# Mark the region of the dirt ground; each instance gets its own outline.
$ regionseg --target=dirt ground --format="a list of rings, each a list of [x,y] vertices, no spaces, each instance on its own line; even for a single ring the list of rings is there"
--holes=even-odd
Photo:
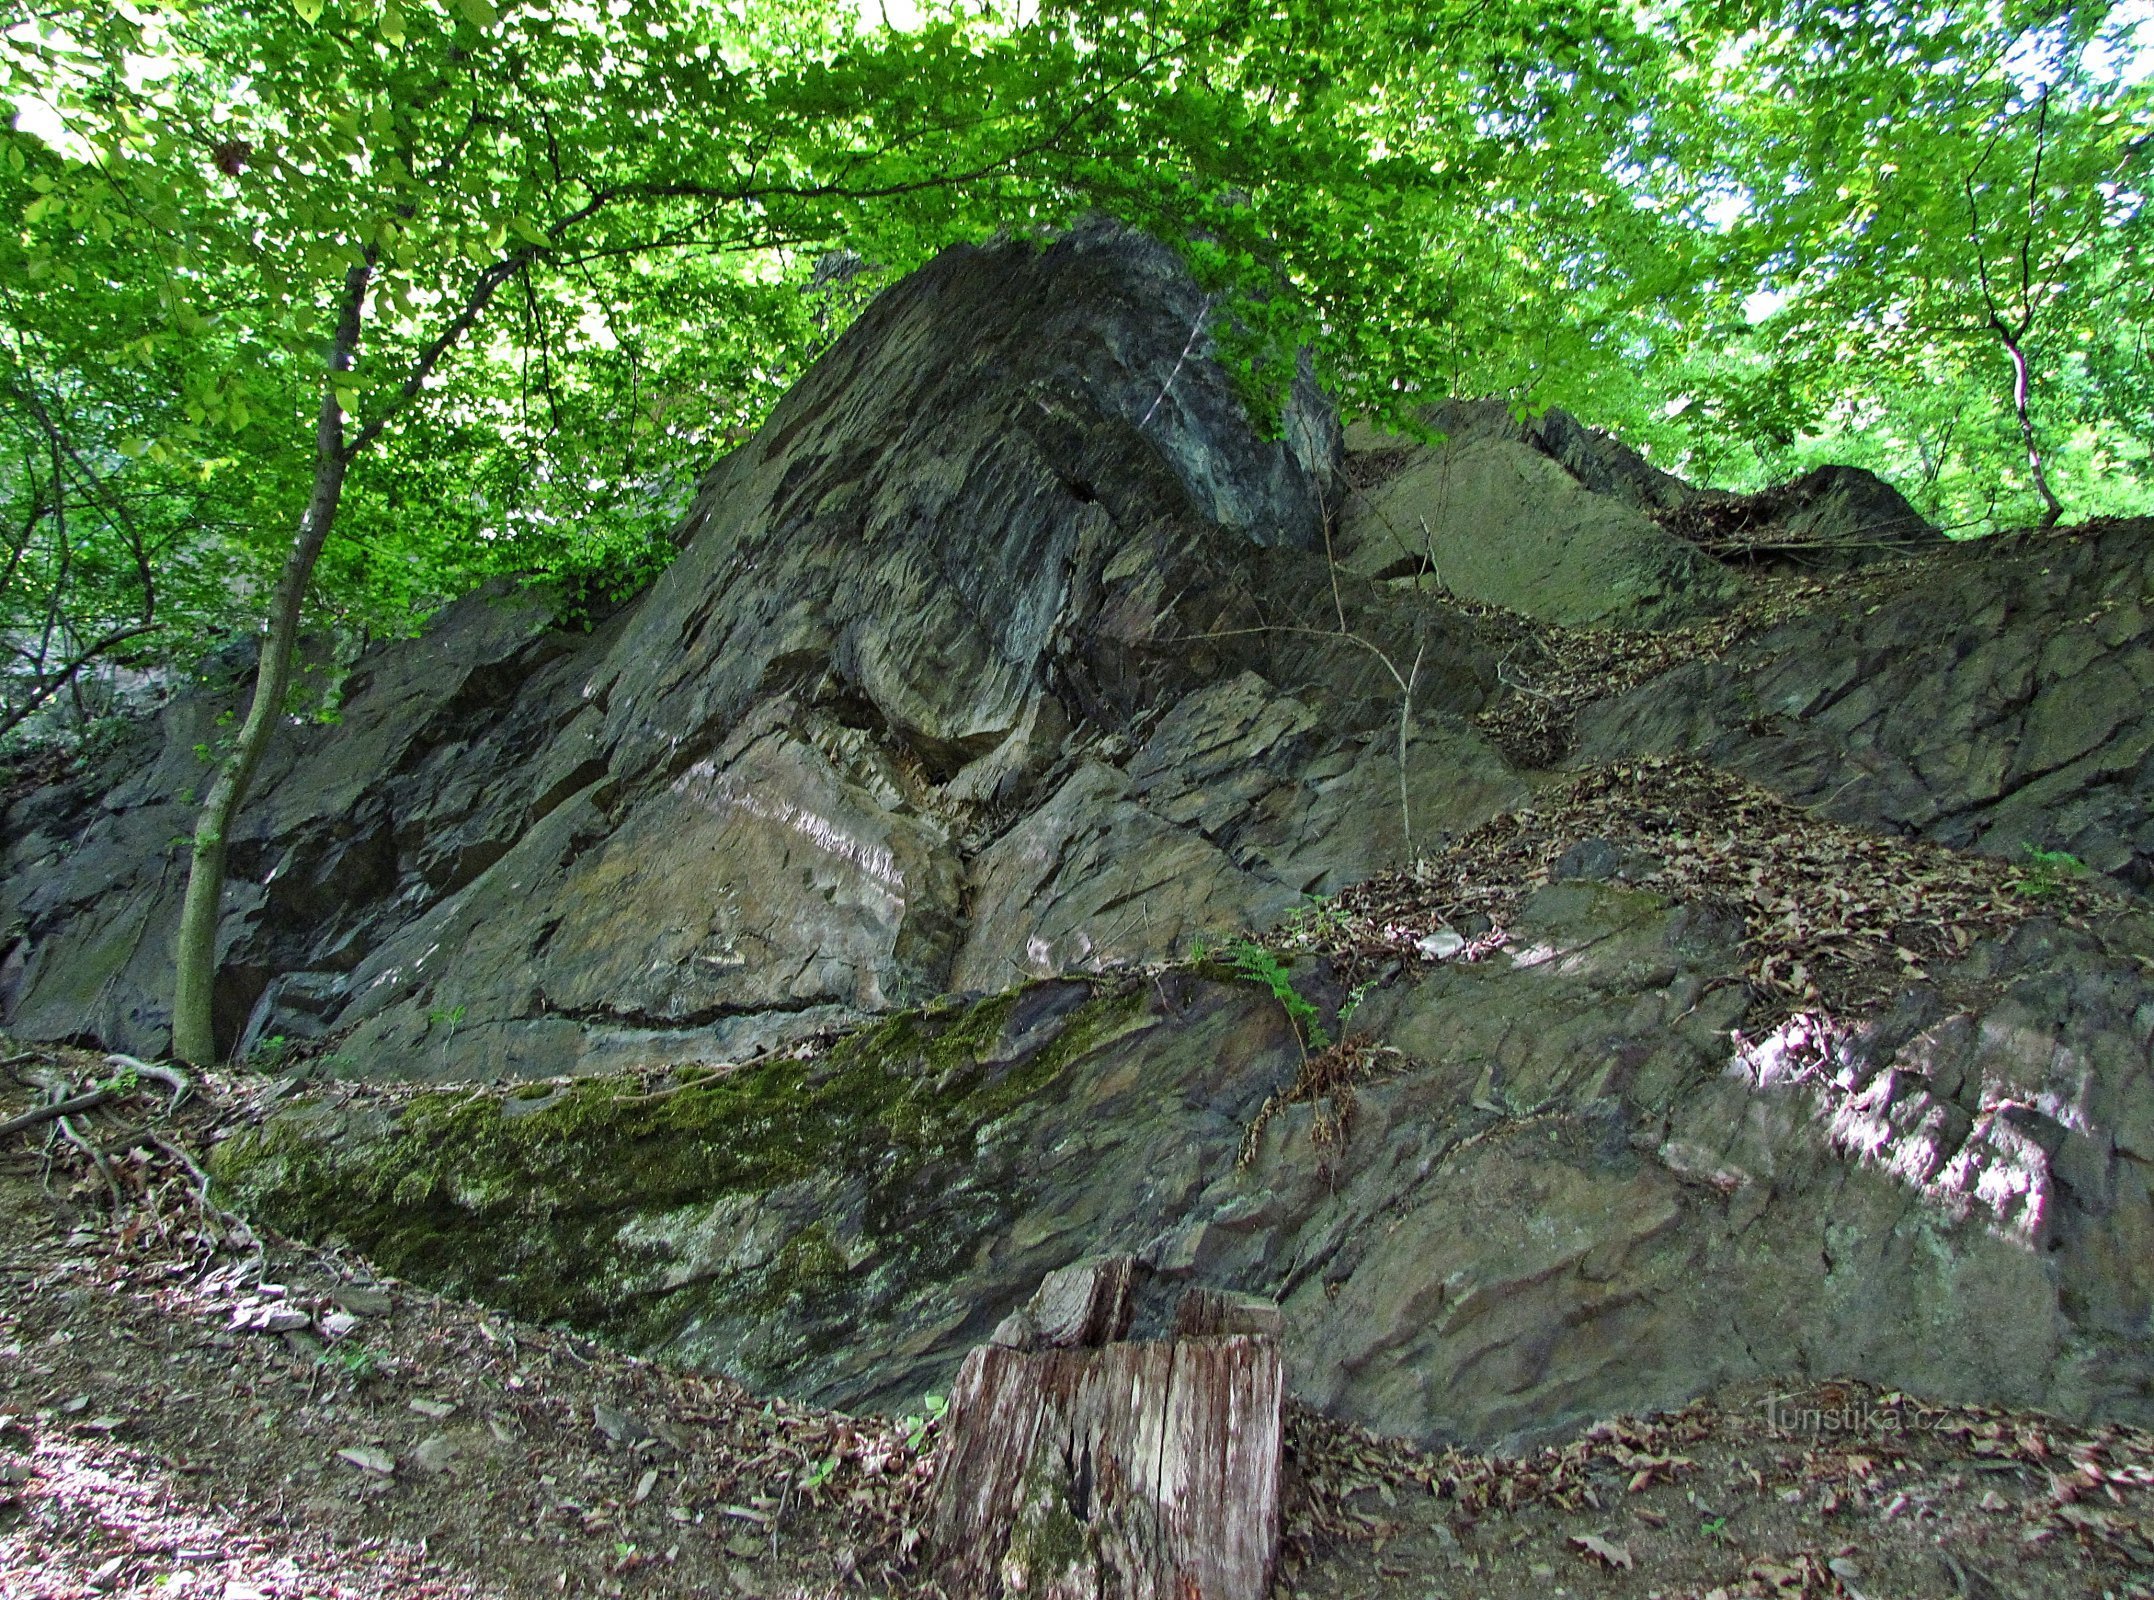
[[[803,1597],[933,1592],[917,1560],[938,1435],[933,1417],[856,1419],[767,1400],[722,1379],[673,1371],[374,1275],[365,1261],[264,1236],[207,1198],[192,1159],[263,1092],[260,1082],[202,1079],[177,1113],[147,1080],[79,1116],[0,1137],[0,1596],[25,1600],[131,1595],[266,1600],[595,1595]],[[1577,1441],[1520,1459],[1416,1451],[1300,1413],[1290,1418],[1290,1475],[1278,1594],[1322,1600],[1540,1600],[1577,1595],[1696,1600],[1809,1596],[2154,1600],[2154,1437],[1806,1380],[1724,1392],[1668,1416],[1610,1421]],[[81,1085],[110,1067],[94,1057],[14,1051],[10,1070]],[[43,1090],[0,1082],[0,1120],[29,1109]]]

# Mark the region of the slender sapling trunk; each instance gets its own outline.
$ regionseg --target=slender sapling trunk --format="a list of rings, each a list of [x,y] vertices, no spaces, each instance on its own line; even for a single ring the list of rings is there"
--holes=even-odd
[[[348,272],[317,428],[315,477],[309,499],[277,586],[262,646],[251,703],[232,748],[223,756],[201,807],[193,839],[191,865],[177,936],[173,1054],[197,1066],[217,1061],[213,1009],[218,930],[230,832],[286,701],[306,588],[334,523],[350,461],[335,376],[351,367],[359,335],[361,311],[372,265],[360,263]]]

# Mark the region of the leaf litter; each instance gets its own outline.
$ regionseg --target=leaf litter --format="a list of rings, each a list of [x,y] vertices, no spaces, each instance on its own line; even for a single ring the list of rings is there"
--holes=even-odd
[[[1850,573],[1821,578],[1790,572],[1752,573],[1744,597],[1726,613],[1674,627],[1647,629],[1552,625],[1500,606],[1451,598],[1451,608],[1472,616],[1499,656],[1497,677],[1507,690],[1474,720],[1513,764],[1532,769],[1553,768],[1570,752],[1577,716],[1588,705],[1624,692],[1686,664],[1718,659],[1742,642],[1784,622],[1822,610],[1873,604],[1916,585],[1944,550],[1922,556],[1879,562]]]
[[[1280,1594],[1423,1600],[1432,1592],[1508,1600],[1543,1600],[1552,1592],[1675,1600],[1750,1600],[1938,1594],[2139,1600],[2154,1593],[2154,1433],[2114,1426],[2079,1428],[2034,1413],[1934,1403],[1846,1380],[1742,1384],[1661,1414],[1604,1421],[1569,1441],[1504,1455],[1417,1448],[1295,1407],[1287,1434],[1292,1482]]]
[[[1742,973],[1754,1000],[1748,1025],[1766,1028],[1803,1009],[1847,1016],[1881,1004],[1912,980],[2039,915],[2081,923],[2122,906],[2116,895],[2092,879],[2035,876],[2013,863],[1828,821],[1742,778],[1686,758],[1653,758],[1586,769],[1544,792],[1532,808],[1500,814],[1415,866],[1386,873],[1343,891],[1319,916],[1292,921],[1271,939],[1283,949],[1325,955],[1352,982],[1394,965],[1482,960],[1504,949],[1526,899],[1565,875],[1606,875],[1682,902],[1709,906],[1741,918]],[[1565,858],[1587,846],[1599,864],[1582,870]],[[1456,944],[1433,942],[1446,930],[1459,936]]]

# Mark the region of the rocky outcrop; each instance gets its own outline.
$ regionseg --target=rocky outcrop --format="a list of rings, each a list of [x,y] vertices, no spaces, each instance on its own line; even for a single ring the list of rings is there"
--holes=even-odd
[[[1692,491],[1654,505],[1652,513],[1657,524],[1721,558],[1746,562],[1782,561],[1813,571],[1845,571],[1878,561],[1936,550],[1945,539],[1899,492],[1867,469],[1827,464],[1751,495]]]
[[[678,562],[590,633],[555,628],[538,605],[502,591],[453,606],[418,640],[370,651],[348,681],[341,723],[282,728],[234,841],[218,1021],[225,1038],[320,1039],[318,1073],[398,1082],[455,1080],[439,1095],[343,1086],[226,1145],[216,1170],[272,1221],[314,1236],[341,1236],[384,1266],[759,1384],[858,1407],[908,1400],[944,1381],[1045,1274],[1103,1252],[1138,1254],[1161,1279],[1277,1299],[1289,1374],[1308,1399],[1389,1432],[1484,1443],[1546,1434],[1748,1375],[1849,1374],[1938,1395],[2154,1423],[2153,563],[2145,522],[1957,547],[1905,522],[1874,481],[1832,471],[1743,501],[1702,495],[1557,412],[1528,422],[1482,403],[1442,413],[1446,443],[1355,438],[1305,386],[1280,441],[1248,424],[1222,370],[1184,356],[1205,299],[1163,249],[1109,228],[950,252],[876,301],[758,433],[711,472],[682,530]],[[1185,959],[1193,938],[1251,930],[1530,805],[1552,775],[1522,770],[1483,736],[1535,695],[1562,709],[1518,760],[1623,761],[1680,754],[1754,779],[1809,813],[2025,863],[1961,888],[2013,900],[1962,939],[1895,934],[1890,906],[1923,903],[1921,888],[1858,905],[1826,854],[1793,889],[1763,879],[1784,855],[1740,833],[1799,812],[1663,819],[1662,838],[1546,840],[1555,866],[1459,927],[1402,913],[1344,977],[1308,966],[1295,980],[1353,1045],[1312,1062],[1256,957]],[[0,864],[0,1006],[8,1029],[160,1050],[191,795],[232,690],[182,699],[109,760],[114,786],[59,785],[16,799]],[[1874,955],[1866,1015],[1826,1018],[1799,954],[1822,923]],[[1700,878],[1668,829],[1717,828]],[[1759,1038],[1760,944],[1784,958]],[[2056,892],[2084,870],[2109,875],[2092,900]]]
[[[2154,595],[2154,524],[2114,522],[2059,536],[2027,534],[1944,548],[1917,565],[1879,575],[1878,587],[1785,620],[1714,658],[1695,661],[1589,709],[1579,718],[1578,757],[1586,763],[1639,753],[1689,753],[1749,777],[1828,816],[2003,857],[2058,851],[2141,892],[2154,886],[2154,713],[2154,650],[2148,649],[2149,597]]]
[[[1339,560],[1350,569],[1378,579],[1432,579],[1465,600],[1500,606],[1555,625],[1665,626],[1724,609],[1737,595],[1737,578],[1695,544],[1662,530],[1652,513],[1686,503],[1693,491],[1611,438],[1592,432],[1558,409],[1533,419],[1515,418],[1501,399],[1437,406],[1423,420],[1444,437],[1435,447],[1362,431],[1355,438],[1375,465],[1343,494],[1336,547]]]
[[[1266,924],[1301,899],[1405,859],[1408,831],[1470,824],[1524,791],[1466,720],[1495,688],[1468,621],[1353,582],[1336,595],[1319,545],[1338,432],[1314,390],[1296,389],[1281,443],[1257,435],[1214,361],[1182,358],[1206,303],[1166,251],[1138,236],[1093,227],[1051,245],[955,249],[881,298],[699,492],[677,561],[654,588],[587,638],[553,631],[537,607],[495,595],[453,607],[417,644],[378,648],[354,670],[337,727],[284,729],[235,836],[217,1020],[224,1040],[340,1036],[342,1070],[396,1076],[538,1075],[700,1055],[721,1058],[952,990],[1170,955],[1197,932]],[[107,794],[34,795],[10,818],[8,1026],[29,1037],[91,1036],[144,1053],[162,1047],[188,796],[204,782],[197,751],[225,703],[206,695],[183,704],[130,755],[141,775]]]
[[[1944,539],[1899,492],[1865,469],[1830,465],[1748,496],[1695,489],[1604,432],[1588,428],[1557,407],[1529,417],[1492,398],[1432,405],[1418,418],[1440,441],[1427,447],[1361,425],[1348,433],[1359,463],[1342,487],[1334,548],[1345,566],[1381,580],[1434,581],[1459,597],[1559,626],[1665,627],[1726,611],[1742,591],[1730,566],[1772,562],[1834,572],[1937,548]]]
[[[1744,1376],[1852,1374],[1926,1394],[2154,1422],[2153,1102],[2145,964],[2154,960],[2154,924],[2139,916],[2100,936],[2037,922],[1904,992],[1879,1018],[1840,1032],[1802,1021],[1741,1045],[1740,923],[1615,884],[1564,882],[1530,901],[1503,955],[1403,976],[1371,993],[1351,1016],[1363,1066],[1345,1090],[1293,1100],[1302,1052],[1284,1011],[1265,990],[1210,967],[1140,979],[1042,982],[967,1006],[899,1017],[824,1052],[658,1086],[583,1080],[502,1097],[447,1093],[380,1108],[302,1104],[221,1152],[217,1174],[282,1226],[353,1241],[384,1266],[783,1391],[852,1407],[896,1406],[937,1387],[1053,1270],[1100,1251],[1138,1254],[1159,1278],[1279,1299],[1292,1386],[1327,1411],[1416,1438],[1519,1443],[1619,1410],[1663,1405]],[[1333,1008],[1344,996],[1306,972],[1303,987]]]

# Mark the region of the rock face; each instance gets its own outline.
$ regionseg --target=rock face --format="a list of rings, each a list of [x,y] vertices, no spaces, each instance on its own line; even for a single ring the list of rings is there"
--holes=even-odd
[[[653,1096],[594,1079],[502,1099],[443,1092],[388,1111],[303,1104],[221,1151],[217,1174],[282,1226],[352,1239],[385,1266],[784,1391],[852,1407],[900,1406],[935,1388],[1056,1269],[1099,1251],[1138,1254],[1161,1279],[1254,1292],[1282,1303],[1289,1382],[1309,1401],[1387,1432],[1484,1444],[1533,1440],[1615,1411],[1675,1403],[1719,1382],[1762,1375],[1847,1373],[1923,1393],[2154,1423],[2154,1223],[2148,919],[2096,937],[2033,922],[1846,1035],[1807,1037],[1798,1026],[1737,1051],[1739,925],[1620,886],[1563,882],[1531,901],[1505,955],[1387,984],[1364,1001],[1351,1026],[1394,1053],[1372,1054],[1341,1137],[1338,1101],[1289,1103],[1240,1157],[1265,1097],[1294,1083],[1301,1053],[1283,1010],[1264,990],[1211,967],[1141,979],[1042,982],[964,1007],[900,1017],[807,1062],[778,1060]]]
[[[1743,774],[1828,816],[2006,857],[2030,850],[2061,851],[2143,893],[2154,885],[2154,717],[2148,714],[2154,669],[2148,634],[2154,555],[2147,523],[2126,521],[2062,537],[2024,535],[1947,548],[1926,559],[1916,580],[1845,607],[1827,607],[1782,623],[1714,659],[1695,662],[1589,709],[1579,720],[1579,759],[1589,762],[1622,754],[1687,752]]]
[[[701,490],[668,574],[591,634],[562,633],[528,600],[481,594],[357,666],[338,727],[283,728],[235,839],[218,1010],[224,1037],[321,1039],[341,1077],[458,1082],[452,1091],[306,1097],[218,1153],[218,1174],[284,1227],[352,1239],[385,1267],[808,1398],[875,1407],[934,1389],[1046,1276],[1080,1257],[1126,1251],[1164,1281],[1278,1301],[1290,1383],[1333,1413],[1425,1439],[1520,1441],[1750,1375],[1849,1374],[1928,1393],[2154,1424],[2154,953],[2149,523],[1946,547],[1902,522],[1873,484],[1832,472],[1741,501],[1701,495],[1557,412],[1526,424],[1484,404],[1450,407],[1440,449],[1340,435],[1314,391],[1297,394],[1282,442],[1258,437],[1214,362],[1181,358],[1204,300],[1157,245],[1096,227],[1051,245],[954,249],[883,297]],[[1878,1014],[1747,1028],[1746,927],[1727,909],[1655,898],[1580,838],[1512,927],[1406,928],[1426,960],[1294,980],[1356,1044],[1320,1083],[1260,961],[1189,962],[1191,937],[1254,929],[1531,800],[1550,775],[1515,769],[1480,731],[1524,703],[1510,651],[1575,660],[1581,622],[1626,624],[1569,759],[1703,758],[1842,822],[2027,861],[2026,897],[2061,872],[2107,874],[2106,921],[2040,922],[1904,974]],[[118,785],[43,789],[11,804],[0,876],[0,1003],[12,1034],[160,1050],[191,795],[229,690],[182,700],[109,762]]]
[[[1256,436],[1216,363],[1179,359],[1205,303],[1166,251],[1139,236],[1093,228],[1052,245],[954,249],[878,301],[748,443],[712,472],[682,530],[683,554],[648,594],[587,639],[551,631],[537,608],[493,596],[452,608],[419,644],[378,649],[354,673],[339,727],[284,730],[236,834],[218,1010],[223,1039],[342,1035],[344,1070],[393,1076],[534,1075],[747,1050],[940,993],[1178,951],[1194,933],[1268,923],[1300,900],[1404,859],[1413,815],[1455,828],[1521,797],[1520,783],[1465,721],[1495,687],[1467,622],[1355,584],[1337,600],[1318,546],[1339,434],[1316,393],[1297,392],[1280,444]],[[1,918],[12,922],[6,1024],[29,1038],[84,1035],[146,1053],[163,1045],[188,793],[204,781],[194,750],[224,707],[211,696],[184,704],[124,759],[142,774],[106,795],[34,795],[14,813]],[[1392,663],[1415,690],[1404,733]]]

